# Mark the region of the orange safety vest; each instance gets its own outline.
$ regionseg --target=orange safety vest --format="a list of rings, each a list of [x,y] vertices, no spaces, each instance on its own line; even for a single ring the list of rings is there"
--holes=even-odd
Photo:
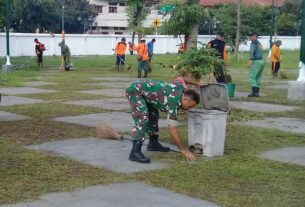
[[[141,60],[142,61],[147,61],[148,59],[148,48],[146,44],[144,43],[139,43],[138,48],[137,46],[137,51],[138,55],[142,57]]]
[[[127,47],[127,44],[123,42],[119,42],[116,46],[115,50],[115,54],[118,55],[125,55]]]
[[[132,44],[129,44],[129,51],[135,51],[136,49],[136,47],[134,43],[130,43]]]
[[[179,46],[179,51],[184,52],[185,48],[184,43],[181,43]]]

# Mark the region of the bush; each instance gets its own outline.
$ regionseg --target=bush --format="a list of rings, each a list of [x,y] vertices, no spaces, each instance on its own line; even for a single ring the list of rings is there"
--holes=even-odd
[[[178,62],[177,69],[181,75],[191,74],[194,78],[199,79],[200,79],[204,76],[214,72],[218,73],[223,70],[223,64],[224,66],[223,59],[219,58],[219,54],[215,49],[211,49],[202,47],[198,49],[196,48],[186,51],[181,57],[180,61]]]

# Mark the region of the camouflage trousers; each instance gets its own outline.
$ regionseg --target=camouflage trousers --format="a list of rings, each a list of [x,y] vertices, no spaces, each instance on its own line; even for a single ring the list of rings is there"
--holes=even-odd
[[[159,115],[158,110],[153,107],[149,104],[146,101],[140,93],[128,93],[127,91],[126,96],[129,101],[131,108],[132,115],[134,122],[133,130],[132,131],[132,138],[138,141],[144,141],[145,139],[145,134],[152,135],[156,135],[159,133],[159,129],[158,125]]]

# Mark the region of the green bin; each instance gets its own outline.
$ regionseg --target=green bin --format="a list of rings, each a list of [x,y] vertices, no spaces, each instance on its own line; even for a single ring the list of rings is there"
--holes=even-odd
[[[234,94],[236,85],[233,83],[227,83],[225,84],[227,88],[228,97],[234,97]]]

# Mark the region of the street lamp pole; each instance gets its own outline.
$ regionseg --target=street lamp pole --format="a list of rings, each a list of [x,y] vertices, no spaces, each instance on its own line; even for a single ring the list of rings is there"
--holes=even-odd
[[[299,76],[297,80],[297,81],[304,82],[305,82],[305,0],[302,0],[302,4],[301,23],[301,43],[300,54],[299,71]]]
[[[62,0],[62,41],[66,40],[65,39],[65,21],[64,17],[65,11],[65,0]]]
[[[272,23],[270,35],[270,41],[269,39],[270,43],[270,48],[272,48],[273,42],[273,35],[275,35],[275,19],[276,21],[275,16],[275,0],[272,0]]]
[[[9,13],[9,0],[6,0],[5,3],[6,19],[6,42],[7,58],[6,64],[8,67],[8,65],[10,66],[11,65],[10,58],[10,52],[9,37],[10,22]]]

